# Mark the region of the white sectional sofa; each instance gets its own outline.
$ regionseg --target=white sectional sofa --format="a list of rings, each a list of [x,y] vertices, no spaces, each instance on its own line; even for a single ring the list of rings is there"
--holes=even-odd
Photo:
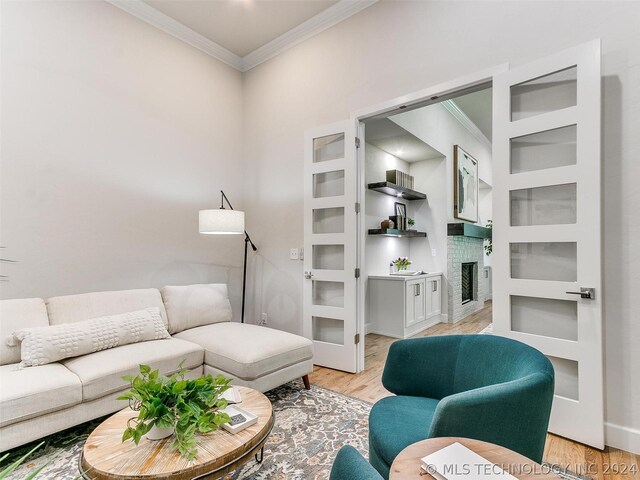
[[[192,377],[208,373],[221,374],[234,379],[233,384],[248,386],[264,392],[297,378],[303,377],[308,387],[308,375],[313,369],[312,342],[303,337],[260,326],[232,322],[226,284],[215,284],[93,293],[38,299],[5,300],[0,302],[0,451],[4,451],[78,424],[123,409],[126,403],[115,399],[129,387],[121,376],[137,373],[139,364],[146,364],[166,374],[176,372],[181,361]],[[20,343],[12,346],[7,340],[13,332],[25,328],[69,324],[105,316],[122,314],[154,307],[158,307],[171,338],[129,344],[38,366],[21,367]]]

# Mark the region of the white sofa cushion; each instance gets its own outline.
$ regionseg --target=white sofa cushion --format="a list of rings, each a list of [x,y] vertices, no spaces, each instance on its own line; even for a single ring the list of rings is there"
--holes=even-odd
[[[99,292],[53,297],[46,300],[46,302],[50,325],[56,325],[84,321],[88,319],[126,313],[153,307],[158,308],[165,324],[167,326],[166,314],[160,293],[157,289],[137,289],[133,290]]]
[[[286,367],[313,358],[313,345],[311,341],[303,337],[286,332],[256,325],[231,322],[224,322],[195,328],[178,333],[174,337],[190,341],[201,345],[205,350],[205,364],[230,373],[244,380],[252,380]]]
[[[167,313],[170,334],[177,333],[192,328],[222,322],[229,322],[232,318],[232,311],[228,296],[227,284],[197,284],[186,286],[166,286],[161,289],[161,293]]]
[[[164,340],[158,340],[132,344],[69,359],[62,361],[63,365],[80,378],[82,385],[82,393],[84,401],[95,399],[126,388],[130,385],[121,378],[125,375],[139,374],[139,364],[145,364],[159,370],[164,374],[169,374],[178,371],[180,362],[184,361],[183,368],[190,369],[201,366],[203,362],[203,349],[199,345],[182,340],[171,338]]]
[[[43,365],[68,358],[84,355],[103,350],[133,343],[170,338],[157,307],[116,315],[95,318],[81,322],[23,329],[14,332],[13,337],[21,342],[21,365],[29,367]]]
[[[12,364],[20,362],[20,345],[10,341],[13,332],[22,328],[49,326],[46,307],[44,301],[39,298],[33,298],[31,299],[24,299],[6,300],[0,301],[0,365]]]
[[[51,364],[25,369],[20,369],[17,364],[6,365],[0,366],[0,426],[1,427],[78,404],[82,401],[82,385],[79,378],[59,363]]]

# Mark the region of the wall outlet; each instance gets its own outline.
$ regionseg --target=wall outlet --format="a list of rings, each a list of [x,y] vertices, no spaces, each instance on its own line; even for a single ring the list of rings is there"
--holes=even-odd
[[[436,257],[437,255],[436,249],[434,247],[431,251],[432,257]]]
[[[298,260],[299,258],[299,249],[297,248],[291,248],[290,251],[290,260]]]
[[[268,322],[268,314],[264,312],[263,312],[261,316],[260,324],[258,325],[265,326],[266,326]]]

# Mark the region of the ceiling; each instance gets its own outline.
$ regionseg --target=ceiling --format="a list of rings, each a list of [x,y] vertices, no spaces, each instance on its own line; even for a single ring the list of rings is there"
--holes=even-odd
[[[177,21],[196,32],[241,57],[245,56],[320,13],[338,2],[334,0],[169,0],[142,0],[148,5]]]
[[[442,158],[444,155],[427,144],[388,118],[382,118],[365,122],[365,138],[366,142],[377,147],[386,152],[409,163],[436,158]]]
[[[465,115],[473,122],[490,142],[492,139],[492,88],[482,90],[458,97],[452,100]]]

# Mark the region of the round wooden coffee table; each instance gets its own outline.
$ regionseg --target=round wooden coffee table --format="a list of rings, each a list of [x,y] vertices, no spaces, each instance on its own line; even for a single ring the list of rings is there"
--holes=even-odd
[[[258,391],[244,387],[234,387],[239,389],[243,400],[238,406],[258,416],[258,422],[236,434],[232,434],[222,429],[205,434],[197,434],[197,442],[198,456],[191,462],[170,448],[174,437],[156,441],[150,441],[144,436],[137,446],[131,441],[122,442],[121,438],[127,423],[137,413],[127,408],[111,416],[98,426],[87,438],[80,460],[80,468],[86,478],[97,480],[150,480],[170,478],[177,480],[200,478],[216,478],[238,467],[260,453],[274,424],[274,416],[271,403],[267,397]]]
[[[421,458],[452,444],[458,442],[489,461],[506,469],[515,477],[520,480],[560,480],[560,477],[546,468],[522,455],[503,447],[482,441],[456,437],[443,437],[424,440],[413,444],[405,448],[395,459],[391,467],[389,480],[417,480],[434,479],[421,468]]]

